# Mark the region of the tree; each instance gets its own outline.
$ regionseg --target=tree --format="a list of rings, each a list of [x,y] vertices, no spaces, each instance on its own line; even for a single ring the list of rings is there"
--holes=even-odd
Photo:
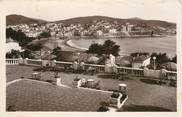
[[[51,36],[50,32],[45,32],[45,31],[41,33],[40,34],[38,37],[39,38],[46,38],[51,37]]]
[[[116,45],[116,43],[110,40],[106,40],[103,45],[97,43],[91,44],[87,52],[90,53],[99,54],[97,55],[107,54],[105,55],[113,54],[114,56],[118,56],[119,55],[120,47],[119,45]]]
[[[172,62],[177,63],[177,56],[174,56],[171,61]]]
[[[18,51],[20,50],[14,50],[13,48],[10,52],[6,53],[6,58],[20,58],[20,57],[24,58],[28,58],[33,59],[34,57],[31,53],[31,51],[27,50],[26,50],[22,52]]]
[[[42,50],[40,49],[44,46],[40,43],[35,43],[37,44],[33,44],[27,45],[27,49],[29,49],[33,51],[37,51]]]
[[[100,55],[102,54],[102,50],[103,48],[101,44],[95,43],[93,44],[91,44],[87,52],[90,53],[92,53]]]
[[[143,55],[146,56],[150,54],[147,52],[134,52],[136,53],[131,53],[130,56],[135,57]]]
[[[50,53],[56,56],[54,59],[59,60],[59,59],[61,55],[60,51],[63,50],[59,47],[55,47],[57,48],[54,48],[52,53]]]
[[[6,31],[6,36],[7,38],[11,38],[15,41],[19,43],[20,46],[25,47],[28,43],[32,41],[32,38],[28,37],[20,30],[16,31],[11,28],[7,28]]]
[[[19,58],[21,54],[22,53],[18,50],[16,50],[12,49],[10,52],[6,53],[6,58]]]
[[[12,28],[7,28],[6,31],[6,38],[12,38],[15,34],[16,30],[15,32]]]
[[[119,55],[120,47],[118,44],[117,46],[115,42],[110,40],[106,40],[103,45],[103,54],[108,54],[106,55],[113,54],[114,56],[118,56]]]
[[[26,50],[22,52],[21,51],[21,56],[22,58],[26,58],[33,59],[34,57],[31,52],[30,50]]]
[[[169,57],[168,57],[166,53],[152,53],[151,58],[156,57],[156,60],[155,61],[157,66],[159,66],[167,62],[170,62],[171,61]],[[155,62],[153,61],[155,60],[151,59],[151,63]]]

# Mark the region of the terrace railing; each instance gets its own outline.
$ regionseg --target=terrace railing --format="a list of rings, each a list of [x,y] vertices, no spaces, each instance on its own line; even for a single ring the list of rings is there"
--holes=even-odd
[[[27,65],[37,66],[41,66],[42,64],[42,60],[38,60],[30,59],[26,59],[24,63]]]
[[[6,59],[6,64],[9,65],[18,65],[19,63],[19,59]]]
[[[136,68],[122,67],[117,67],[118,74],[119,73],[124,73],[136,76],[144,76],[144,71],[145,70]]]
[[[177,73],[173,71],[167,71],[166,74],[167,78],[170,79],[175,79],[175,81],[177,77]]]
[[[67,62],[59,61],[55,61],[55,66],[61,68],[70,67],[72,64],[72,62]]]
[[[64,68],[72,66],[74,64],[71,62],[57,61],[53,60],[55,61],[41,60],[29,59],[25,58],[27,59],[6,59],[6,64],[9,65],[16,65],[20,64],[36,66],[41,66],[48,65],[46,64],[53,66],[51,67],[55,66],[59,68]],[[147,70],[147,71],[143,69],[136,68],[124,67],[116,67],[117,71],[117,73],[124,73],[135,76],[139,76],[154,77],[159,78],[160,76],[161,75],[157,72],[160,72],[160,70]],[[105,65],[89,64],[84,64],[84,67],[87,69],[89,67],[95,68],[97,72],[105,72]],[[177,77],[177,72],[171,71],[167,71],[166,73],[168,78],[176,79]]]
[[[86,69],[87,68],[90,67],[95,68],[97,72],[104,72],[105,70],[105,69],[104,65],[91,64],[85,64]]]

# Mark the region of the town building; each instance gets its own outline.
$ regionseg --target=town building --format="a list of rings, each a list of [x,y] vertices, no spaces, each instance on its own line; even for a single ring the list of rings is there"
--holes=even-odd
[[[150,64],[150,59],[152,59],[148,56],[140,55],[142,56],[139,56],[135,57],[132,63],[132,67],[135,68],[139,68],[144,67]]]

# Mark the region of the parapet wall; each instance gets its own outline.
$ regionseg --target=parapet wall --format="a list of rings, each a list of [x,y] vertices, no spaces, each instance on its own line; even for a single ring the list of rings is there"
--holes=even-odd
[[[6,59],[6,65],[19,65],[19,64],[35,66],[47,66],[56,67],[65,68],[65,66],[70,66],[74,64],[72,62],[68,62],[52,60],[53,61],[45,60],[41,60],[29,59],[27,58],[23,59],[19,58],[21,59]],[[134,68],[126,67],[122,67],[114,66],[109,68],[110,70],[110,72],[125,73],[129,75],[143,77],[159,78],[161,77],[160,70],[143,69]],[[89,67],[96,68],[97,72],[109,72],[107,68],[107,71],[104,70],[106,70],[105,65],[89,64],[85,64],[83,65],[87,68]],[[176,79],[177,77],[177,72],[171,71],[167,71],[166,69],[166,75],[169,79],[170,78]]]

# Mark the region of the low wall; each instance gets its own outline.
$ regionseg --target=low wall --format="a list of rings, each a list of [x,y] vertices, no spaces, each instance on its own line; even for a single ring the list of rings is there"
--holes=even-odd
[[[9,65],[16,65],[21,64],[35,66],[48,66],[46,65],[50,66],[54,67],[54,66],[62,68],[65,68],[66,66],[70,67],[72,64],[72,62],[57,61],[55,60],[51,61],[47,60],[37,60],[31,59],[25,58],[27,59],[6,59],[6,64]],[[114,71],[118,73],[124,73],[129,74],[135,76],[140,76],[156,78],[160,78],[160,70],[143,69],[134,68],[126,67],[115,67],[115,70]],[[85,68],[87,68],[91,66],[91,67],[96,68],[97,72],[106,72],[105,69],[105,65],[89,64],[84,64]],[[170,78],[176,79],[177,77],[177,73],[173,71],[166,71],[167,77]],[[113,71],[112,69],[111,71]]]
[[[27,65],[37,66],[41,66],[42,64],[42,60],[38,60],[30,59],[25,59],[24,64]]]
[[[121,73],[125,73],[130,74],[136,76],[144,76],[144,70],[142,69],[137,68],[123,67],[117,67],[117,72]]]
[[[160,78],[160,72],[161,74],[160,70],[154,70],[148,69],[144,69],[144,76],[147,77]]]
[[[147,77],[156,78],[160,78],[161,76],[161,70],[154,70],[148,69],[144,69],[144,76]],[[175,79],[175,81],[177,77],[177,73],[173,71],[167,71],[166,69],[166,78],[169,79]]]
[[[6,59],[6,65],[18,65],[19,63],[19,59]]]

